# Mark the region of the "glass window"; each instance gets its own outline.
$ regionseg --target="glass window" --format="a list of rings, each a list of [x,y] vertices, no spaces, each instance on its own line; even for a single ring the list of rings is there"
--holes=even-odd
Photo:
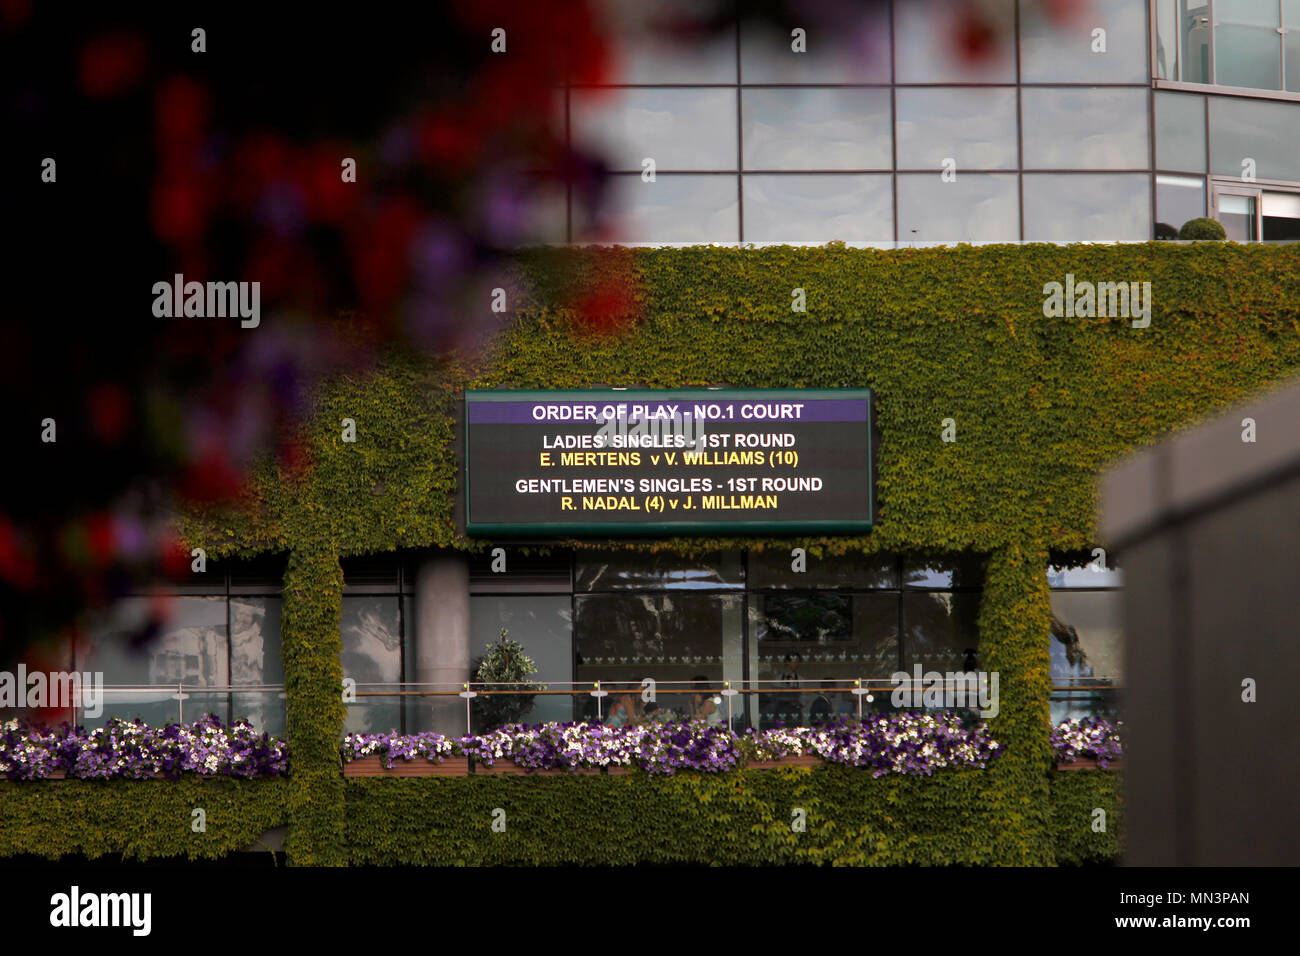
[[[1155,0],[1154,4],[1156,21],[1156,52],[1155,75],[1159,79],[1179,80],[1179,0]]]
[[[1217,197],[1217,213],[1215,217],[1223,226],[1228,240],[1239,242],[1257,241],[1259,237],[1257,226],[1258,210],[1257,197],[1253,195],[1225,194],[1219,193]]]
[[[555,683],[554,690],[568,690],[573,677],[572,609],[570,596],[478,596],[471,598],[471,679],[488,645],[500,640],[502,628],[506,629],[508,639],[519,642],[539,670],[530,680],[539,684]],[[542,695],[534,697],[515,719],[525,723],[572,720],[573,712],[572,698],[561,695]]]
[[[1024,165],[1026,169],[1140,169],[1148,167],[1148,140],[1147,91],[1143,89],[1103,88],[1027,88],[1022,91]]]
[[[363,696],[366,692],[396,691],[402,678],[401,646],[398,596],[343,597],[341,619],[343,676],[357,682],[357,701],[347,705],[345,726],[346,732],[386,732],[400,730],[401,698],[396,696]]]
[[[1167,239],[1175,237],[1166,235],[1170,231],[1177,232],[1186,221],[1205,216],[1205,179],[1198,177],[1188,177],[1156,175],[1156,206],[1157,232],[1164,231]]]
[[[584,552],[577,556],[575,591],[591,591],[632,589],[705,589],[740,588],[744,586],[744,575],[740,552],[715,553],[701,558],[688,558],[668,553],[622,552]]]
[[[900,174],[898,178],[899,236],[903,240],[964,241],[1014,241],[1020,238],[1018,177],[1014,174],[959,173],[954,181],[944,182],[939,173]]]
[[[858,701],[849,688],[855,678],[886,681],[898,668],[898,596],[890,593],[850,594],[823,592],[752,595],[750,606],[750,652],[756,679],[760,681],[755,725],[764,728],[780,723],[791,724],[830,719],[857,714]]]
[[[972,7],[959,0],[910,0],[894,4],[897,83],[956,83],[963,82],[1014,83],[1016,78],[1014,38],[1015,0],[991,0],[978,5],[983,17],[977,22]]]
[[[583,686],[599,679],[610,693],[602,706],[602,717],[616,721],[644,719],[647,715],[639,698],[639,682],[650,676],[661,685],[657,693],[659,719],[688,719],[696,708],[688,686],[680,682],[675,690],[672,682],[742,680],[742,594],[661,593],[582,595],[575,597],[576,681]],[[588,697],[576,701],[577,718],[596,718],[596,699]],[[725,701],[718,713],[725,714]]]
[[[1143,83],[1147,80],[1146,5],[1132,0],[1089,0],[1085,13],[1062,23],[1046,16],[1046,5],[1039,2],[1022,2],[1020,13],[1021,47],[1021,78],[1023,82],[1080,82]],[[1093,31],[1099,28],[1105,31],[1105,51],[1094,52]]]
[[[688,0],[662,0],[651,4],[618,1],[601,3],[598,9],[604,20],[604,32],[612,37],[608,82],[614,84],[697,83],[734,83],[736,79],[736,40],[734,24],[718,21],[707,25],[703,19],[714,12]],[[680,42],[663,27],[666,22],[680,29],[686,35]]]
[[[396,593],[399,585],[398,563],[396,555],[386,554],[342,558],[340,564],[344,577],[345,593]]]
[[[1181,46],[1181,78],[1183,82],[1210,83],[1210,70],[1209,65],[1211,32],[1208,0],[1178,0],[1179,20],[1180,24],[1179,39]]]
[[[217,596],[156,598],[125,598],[101,616],[91,628],[89,647],[79,657],[78,671],[103,672],[105,691],[103,714],[98,718],[82,717],[86,727],[102,726],[110,717],[139,718],[156,727],[178,720],[178,702],[171,699],[178,682],[193,687],[228,685],[229,654],[226,599]],[[208,711],[226,718],[228,700],[224,691],[217,695],[186,689],[192,698],[182,702],[185,721],[192,721]]]
[[[890,91],[877,89],[775,89],[745,89],[742,94],[744,165],[746,169],[784,170],[789,169],[834,169],[839,170],[890,169],[892,164]]]
[[[968,169],[1015,169],[1017,165],[1016,93],[1014,88],[899,88],[896,94],[899,169],[940,170],[946,159],[954,159],[958,173]]]
[[[231,646],[231,685],[280,685],[280,689],[232,693],[232,718],[246,718],[259,731],[282,737],[287,734],[286,707],[283,691],[284,676],[281,654],[281,599],[277,597],[232,597],[230,602]]]
[[[1300,92],[1300,0],[1283,0],[1283,17],[1287,31],[1284,38],[1285,78],[1285,89],[1292,92]]]
[[[1214,34],[1215,83],[1219,85],[1263,89],[1281,89],[1281,37],[1278,32],[1279,23],[1279,3],[1275,0],[1214,0],[1214,15],[1216,22]]]
[[[1115,590],[1104,591],[1053,591],[1051,598],[1051,676],[1053,685],[1059,687],[1108,688],[1123,684],[1123,639],[1121,623],[1122,592]],[[1051,716],[1054,723],[1073,717],[1101,716],[1116,720],[1118,700],[1113,692],[1101,691],[1094,694],[1076,690],[1068,692],[1055,692],[1051,705]]]
[[[1261,198],[1263,240],[1268,241],[1300,239],[1300,193],[1265,191]]]
[[[773,242],[892,241],[894,237],[892,187],[890,174],[857,174],[797,175],[745,175],[744,180],[744,240]]]
[[[791,569],[793,560],[789,550],[749,551],[749,568],[751,588],[837,588],[878,589],[897,588],[897,558],[891,554],[862,555],[858,554],[817,557],[811,554],[805,555],[806,567],[801,573]]]
[[[573,210],[575,242],[669,243],[734,242],[739,240],[739,209],[737,180],[735,176],[659,174],[655,182],[644,182],[639,175],[620,175],[611,177],[606,186],[609,192],[603,221],[593,223],[588,212],[576,203]]]
[[[235,562],[229,567],[230,591],[236,594],[281,594],[287,562],[287,558],[284,554],[262,556],[249,560]]]
[[[593,151],[612,169],[641,172],[643,158],[654,158],[657,171],[730,170],[737,169],[737,91],[733,89],[700,88],[692,89],[664,89],[574,90],[571,95],[572,133],[574,149]]]
[[[1204,97],[1198,95],[1163,92],[1155,92],[1154,97],[1156,168],[1168,170],[1205,173],[1206,168],[1205,112]]]
[[[923,671],[962,672],[980,669],[976,623],[980,598],[979,594],[956,594],[949,592],[912,592],[903,594],[904,650],[904,670],[910,674],[918,663]]]
[[[1131,174],[1030,174],[1023,177],[1025,240],[1058,242],[1089,241],[1143,240],[1151,238],[1150,177],[1144,173]]]
[[[943,558],[921,559],[905,559],[903,567],[903,582],[907,588],[970,588],[982,586],[987,559],[984,555],[964,554]]]
[[[1246,159],[1254,160],[1255,179],[1300,182],[1300,104],[1280,101],[1252,100],[1240,97],[1210,97],[1210,130],[1211,168],[1214,174],[1241,177]]]
[[[741,21],[741,74],[743,83],[890,83],[889,19],[888,4],[867,5],[855,4],[842,8],[850,13],[832,36],[814,29],[793,19],[778,29],[765,22]],[[805,53],[794,52],[791,33],[797,27],[805,30]]]

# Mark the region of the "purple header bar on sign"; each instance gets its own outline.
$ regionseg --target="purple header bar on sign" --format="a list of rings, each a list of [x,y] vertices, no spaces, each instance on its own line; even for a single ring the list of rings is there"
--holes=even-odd
[[[621,401],[612,403],[603,400],[542,402],[530,401],[468,402],[469,422],[475,424],[525,424],[554,425],[591,423],[602,424],[608,419],[617,417],[617,408],[623,407],[629,421],[645,419],[670,420],[675,416],[694,416],[697,406],[719,408],[723,413],[704,414],[705,420],[758,423],[835,422],[868,422],[867,400],[863,399],[758,399],[741,401]]]

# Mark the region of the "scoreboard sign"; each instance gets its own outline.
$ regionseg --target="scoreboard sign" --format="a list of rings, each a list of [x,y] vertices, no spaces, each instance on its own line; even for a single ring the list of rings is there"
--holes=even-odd
[[[872,527],[873,507],[870,391],[866,390],[716,390],[466,391],[466,524],[469,535],[609,535],[624,534],[862,532]]]

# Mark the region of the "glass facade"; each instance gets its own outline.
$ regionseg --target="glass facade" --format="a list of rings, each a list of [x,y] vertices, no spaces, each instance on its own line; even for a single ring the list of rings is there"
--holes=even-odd
[[[607,84],[558,91],[568,143],[611,171],[600,216],[573,202],[566,218],[552,203],[540,216],[552,241],[638,244],[761,243],[894,245],[907,243],[1133,241],[1172,237],[1188,218],[1219,215],[1215,182],[1227,178],[1265,182],[1278,192],[1300,192],[1300,0],[1091,0],[1084,15],[1062,17],[1029,0],[994,0],[1005,28],[979,40],[977,55],[963,46],[959,0],[895,1],[856,13],[838,35],[790,35],[802,26],[734,22],[700,44],[663,47],[638,4],[613,3],[621,52]],[[1246,241],[1292,238],[1297,224],[1288,216],[1266,217],[1260,195],[1251,228],[1234,230]],[[1202,175],[1201,189],[1168,180],[1166,174]],[[1251,98],[1271,95],[1297,102]]]
[[[983,559],[972,557],[941,561],[905,561],[894,555],[805,556],[800,564],[786,551],[722,552],[693,557],[659,553],[580,551],[570,556],[553,556],[545,574],[535,566],[477,578],[470,607],[476,654],[505,627],[538,663],[537,683],[587,688],[599,681],[611,694],[599,707],[601,720],[669,719],[708,716],[721,720],[728,711],[720,696],[711,708],[692,688],[704,684],[716,692],[726,680],[740,692],[730,703],[736,724],[763,727],[856,712],[857,700],[848,690],[855,678],[885,684],[902,668],[947,671],[978,667],[978,640],[975,624],[983,575]],[[537,697],[526,719],[596,719],[597,699],[585,695]],[[560,567],[572,560],[572,592],[552,594],[561,580]],[[656,681],[655,701],[641,699],[644,679]],[[874,701],[876,710],[888,710],[888,692]]]
[[[864,244],[1150,239],[1154,223],[1146,7],[1138,0],[1099,0],[1088,14],[1063,27],[1044,18],[1037,4],[997,0],[1001,21],[1020,27],[996,32],[975,57],[961,48],[959,0],[922,0],[866,7],[838,36],[805,33],[795,43],[792,30],[744,21],[681,55],[682,69],[675,70],[635,4],[613,4],[622,47],[610,84],[565,90],[569,144],[611,170],[604,215],[598,219],[575,204],[564,241],[636,243],[822,243],[833,240]],[[1142,175],[1145,187],[1119,175],[1112,181],[1083,181],[1085,199],[1053,202],[1042,189],[1077,185],[1066,179],[1034,180],[1038,171],[1070,176],[1085,171]]]
[[[891,677],[898,672],[961,672],[983,669],[977,621],[985,571],[982,555],[919,558],[891,554],[797,557],[784,550],[718,552],[700,555],[589,550],[512,558],[507,572],[493,573],[483,555],[470,561],[468,608],[470,666],[457,680],[470,679],[485,650],[506,631],[537,664],[519,721],[598,719],[606,721],[727,717],[727,702],[693,690],[697,686],[717,694],[725,681],[738,691],[729,708],[737,727],[808,723],[857,713],[853,681],[866,681],[873,689],[872,713],[891,711]],[[280,573],[219,572],[204,594],[142,595],[125,599],[97,619],[63,666],[103,671],[111,693],[97,725],[116,715],[160,724],[209,712],[248,719],[261,731],[286,734],[280,642]],[[415,671],[422,631],[415,619],[415,563],[390,556],[345,560],[341,626],[343,675],[355,682],[356,699],[348,703],[344,729],[350,732],[465,732],[461,702],[434,707]],[[1119,626],[1119,572],[1054,567],[1047,571],[1052,597],[1052,717],[1117,714],[1112,688],[1122,684],[1122,638]],[[598,681],[611,692],[601,703],[582,691]],[[654,702],[641,699],[646,677],[657,682]],[[175,700],[176,683],[183,683],[187,699]]]
[[[36,645],[23,663],[32,671],[69,671],[102,675],[103,695],[101,713],[92,716],[93,704],[83,697],[81,708],[44,711],[35,718],[47,723],[77,723],[89,728],[103,726],[110,718],[140,719],[156,726],[179,720],[190,722],[209,712],[226,721],[244,718],[260,731],[283,735],[286,729],[281,656],[281,617],[284,558],[271,557],[228,568],[209,560],[206,569],[182,585],[161,586],[127,596],[84,617],[72,637]],[[12,672],[18,662],[7,662],[0,670]]]

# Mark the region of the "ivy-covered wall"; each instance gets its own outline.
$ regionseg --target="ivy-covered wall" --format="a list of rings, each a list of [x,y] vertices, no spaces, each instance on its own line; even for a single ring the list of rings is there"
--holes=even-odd
[[[870,535],[796,540],[700,538],[629,542],[625,546],[694,552],[729,547],[804,546],[813,554],[885,550],[918,553],[971,550],[991,556],[979,621],[984,666],[1000,671],[1003,699],[992,733],[1008,750],[1002,761],[963,789],[925,780],[876,784],[827,774],[824,787],[861,788],[841,805],[859,807],[871,793],[892,797],[890,817],[841,817],[820,840],[844,839],[845,859],[898,859],[878,846],[884,834],[914,848],[914,859],[1044,863],[1098,859],[1097,841],[1061,840],[1063,818],[1053,802],[1048,743],[1048,593],[1043,571],[1049,556],[1093,545],[1098,471],[1108,461],[1300,370],[1300,246],[1152,243],[1114,246],[995,246],[883,252],[842,248],[534,250],[500,279],[510,311],[485,355],[452,364],[394,355],[369,377],[348,376],[323,388],[306,439],[306,467],[292,474],[266,466],[242,514],[193,515],[186,525],[187,540],[215,555],[289,550],[283,632],[292,764],[289,857],[300,864],[370,860],[365,841],[387,833],[406,794],[465,793],[466,807],[505,786],[522,807],[558,784],[548,780],[456,783],[341,783],[330,743],[343,729],[338,686],[339,557],[409,547],[477,547],[454,527],[457,464],[450,445],[458,390],[472,387],[577,388],[598,385],[782,387],[871,387],[878,421],[878,525]],[[702,844],[669,811],[681,790],[751,806],[793,799],[779,788],[805,785],[783,777],[764,777],[748,796],[722,780],[642,783],[585,779],[593,827],[629,793],[643,794],[637,819],[666,827],[659,855]],[[1151,325],[1135,329],[1127,317],[1045,318],[1043,287],[1070,275],[1080,282],[1151,282]],[[741,853],[753,837],[712,819],[700,825],[718,854]],[[951,834],[977,826],[989,839],[978,852]],[[522,832],[510,853],[529,860],[544,851]],[[387,835],[418,860],[446,852]],[[466,860],[508,851],[481,847],[461,835]],[[947,825],[935,830],[922,810],[935,800]],[[356,443],[342,442],[341,419],[356,421]],[[804,289],[807,312],[791,311],[794,289]],[[955,421],[956,442],[941,441],[943,420]],[[782,845],[774,833],[758,842],[772,854]],[[962,799],[983,823],[963,824]],[[481,322],[498,322],[485,299]],[[363,813],[357,801],[384,795]]]
[[[1117,771],[1074,771],[1040,775],[1043,803],[1052,825],[1040,834],[1025,822],[1017,826],[989,796],[997,787],[980,771],[941,771],[933,777],[873,777],[855,768],[828,765],[818,769],[749,770],[720,775],[562,777],[368,778],[347,781],[347,855],[353,864],[482,865],[612,865],[641,863],[711,865],[1023,865],[1031,863],[1107,863],[1117,858],[1122,838],[1122,817],[1115,799],[1119,784]],[[1094,807],[1106,810],[1105,831],[1094,830]],[[803,832],[792,828],[798,810],[803,811]]]
[[[812,864],[847,865],[972,865],[1017,863],[1027,858],[1025,828],[1007,827],[1001,809],[991,804],[981,771],[942,771],[931,778],[880,777],[830,764],[820,769],[749,770],[722,775],[574,777],[365,778],[340,781],[345,801],[344,825],[325,859],[356,865],[603,865],[640,863],[715,865]],[[290,781],[281,780],[86,781],[0,782],[0,855],[118,857],[127,860],[214,859],[252,848],[266,831],[289,823]],[[1108,863],[1120,853],[1123,824],[1117,771],[1073,771],[1044,778],[1049,803],[1051,852],[1060,864]],[[794,810],[805,811],[805,831],[793,831]],[[1095,829],[1095,809],[1106,811],[1105,831]],[[194,809],[205,810],[204,830],[194,829]],[[500,832],[491,829],[494,818],[505,825]]]
[[[31,855],[54,859],[69,855],[90,857],[115,856],[128,861],[165,858],[214,859],[255,847],[265,832],[286,825],[290,781],[286,779],[237,780],[228,779],[118,780],[0,781],[0,857]],[[200,818],[193,811],[204,810]]]

